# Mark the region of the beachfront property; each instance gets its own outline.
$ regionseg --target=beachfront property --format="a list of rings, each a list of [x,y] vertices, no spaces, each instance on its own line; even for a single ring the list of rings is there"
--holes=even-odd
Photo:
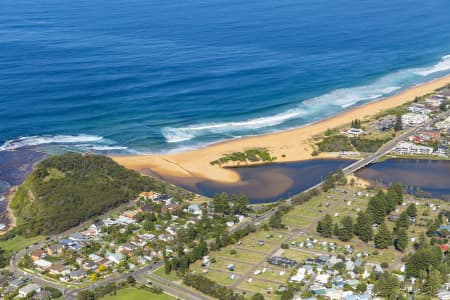
[[[364,132],[361,128],[351,128],[349,129],[345,132],[346,134],[346,135],[350,136],[357,137],[365,133]]]
[[[401,120],[402,118],[402,124],[404,128],[408,127],[412,127],[419,126],[425,123],[430,118],[425,114],[411,113],[407,113],[403,115],[402,114]]]
[[[383,117],[372,122],[371,125],[374,128],[380,131],[387,131],[394,128],[396,121],[396,116],[392,115],[388,115],[388,116]]]
[[[414,144],[414,143],[402,141],[403,142],[398,143],[396,147],[394,148],[392,152],[403,155],[415,155],[413,154],[422,155],[430,155],[433,153],[433,149],[434,148],[425,146],[419,145]]]
[[[409,111],[413,113],[428,114],[432,112],[433,111],[425,106],[427,105],[420,103],[414,103],[408,107],[408,111]]]
[[[439,108],[441,104],[445,101],[446,101],[446,97],[442,95],[433,95],[433,96],[428,98],[425,100],[425,104],[429,107],[435,108]]]

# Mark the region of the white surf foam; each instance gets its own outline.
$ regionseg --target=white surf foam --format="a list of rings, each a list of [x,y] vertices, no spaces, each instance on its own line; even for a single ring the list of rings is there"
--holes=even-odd
[[[103,137],[92,135],[87,135],[82,134],[78,135],[64,135],[42,136],[28,136],[6,141],[1,147],[0,145],[0,151],[14,150],[20,148],[30,146],[34,146],[50,144],[67,144],[78,143],[95,142],[103,140]]]
[[[209,133],[227,134],[242,130],[258,129],[277,125],[281,124],[290,119],[297,118],[307,113],[304,109],[296,108],[270,117],[264,117],[235,122],[211,123],[189,126],[181,128],[166,127],[162,129],[162,133],[168,143],[176,143],[190,140],[198,136]]]
[[[126,150],[129,148],[125,146],[116,146],[98,145],[89,145],[84,147],[85,149],[95,151],[113,151],[122,150]]]
[[[428,76],[432,74],[445,71],[450,70],[450,55],[447,55],[442,57],[441,61],[434,65],[430,67],[420,68],[415,70],[415,73],[422,76]]]
[[[216,123],[209,123],[179,127],[166,127],[162,129],[162,133],[168,143],[177,143],[189,141],[197,137],[211,134],[218,134],[233,137],[237,134],[242,134],[242,131],[256,129],[268,128],[283,124],[288,121],[306,116],[317,116],[317,114],[324,113],[330,115],[330,111],[338,112],[353,105],[378,99],[388,96],[406,87],[423,81],[420,77],[425,77],[440,72],[450,70],[450,54],[442,57],[441,61],[430,67],[405,69],[384,76],[374,81],[370,84],[346,88],[340,88],[314,98],[303,101],[295,107],[286,111],[270,116],[251,119],[243,121],[239,121]]]

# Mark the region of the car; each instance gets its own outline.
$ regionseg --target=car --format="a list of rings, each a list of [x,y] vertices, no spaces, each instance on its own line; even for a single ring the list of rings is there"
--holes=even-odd
[[[153,284],[152,281],[148,280],[147,281],[146,283],[149,285],[152,285]]]

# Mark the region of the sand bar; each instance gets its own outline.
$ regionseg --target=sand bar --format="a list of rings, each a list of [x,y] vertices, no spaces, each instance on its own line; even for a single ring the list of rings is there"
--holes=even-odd
[[[210,165],[211,161],[215,160],[224,154],[243,150],[254,147],[267,147],[277,158],[276,162],[290,162],[325,157],[324,155],[315,157],[311,156],[313,149],[309,142],[312,138],[328,129],[340,127],[350,123],[352,119],[367,117],[410,101],[417,97],[427,94],[450,83],[450,75],[419,85],[410,88],[390,97],[358,106],[313,124],[294,129],[274,133],[228,141],[211,145],[200,149],[171,154],[128,156],[116,156],[112,158],[126,167],[137,170],[148,168],[159,174],[182,177],[198,177],[226,183],[238,182],[240,179],[238,174],[232,170]]]

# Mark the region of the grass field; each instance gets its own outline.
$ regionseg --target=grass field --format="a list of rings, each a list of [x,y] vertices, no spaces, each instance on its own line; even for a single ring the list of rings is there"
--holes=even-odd
[[[153,272],[155,274],[159,276],[169,280],[172,281],[181,281],[182,279],[177,276],[175,272],[171,272],[170,274],[167,274],[166,275],[164,265]]]
[[[13,238],[5,241],[0,241],[0,248],[1,248],[7,251],[18,251],[23,249],[28,246],[33,244],[33,243],[42,241],[45,238],[42,236],[38,236],[30,238],[26,238],[21,236],[17,236]]]
[[[147,291],[134,288],[128,288],[120,290],[119,290],[116,295],[112,296],[107,296],[101,299],[108,300],[139,300],[143,299],[160,300],[170,300],[177,299],[167,294],[154,294]]]

